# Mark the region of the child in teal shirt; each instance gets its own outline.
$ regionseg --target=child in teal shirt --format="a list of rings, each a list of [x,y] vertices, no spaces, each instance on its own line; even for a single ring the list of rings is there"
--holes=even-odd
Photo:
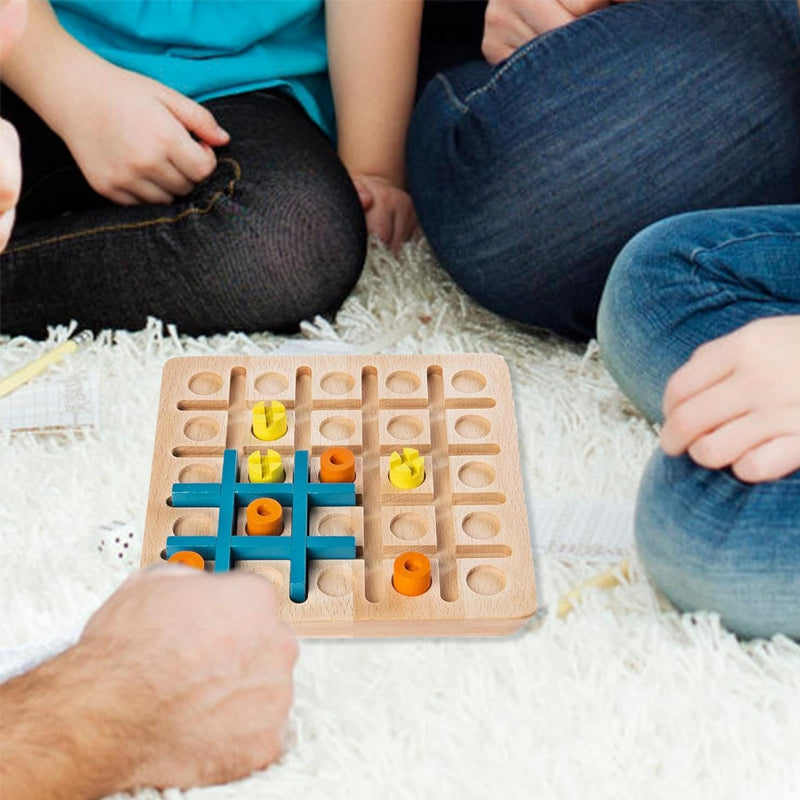
[[[417,226],[413,208],[404,188],[403,157],[406,124],[413,98],[421,3],[353,0],[255,0],[54,0],[32,0],[25,37],[3,66],[3,114],[17,126],[22,140],[24,181],[17,226],[3,259],[0,331],[44,335],[46,325],[76,319],[83,327],[141,327],[148,315],[158,316],[187,333],[294,328],[301,319],[335,308],[352,288],[364,261],[366,229],[396,248]],[[337,153],[331,145],[335,104]]]
[[[273,0],[258,2],[250,0],[226,0],[219,2],[204,0],[180,0],[176,2],[152,0],[49,0],[64,29],[89,49],[115,65],[150,77],[199,102],[218,97],[271,87],[281,87],[293,95],[313,120],[330,134],[334,128],[329,84],[323,79],[328,68],[323,0]]]

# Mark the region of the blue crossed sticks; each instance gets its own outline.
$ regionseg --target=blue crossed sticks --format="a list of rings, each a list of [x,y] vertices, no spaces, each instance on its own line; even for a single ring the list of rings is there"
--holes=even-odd
[[[172,488],[172,503],[174,507],[219,507],[217,536],[169,536],[166,543],[167,558],[182,550],[194,551],[205,559],[215,561],[214,572],[228,572],[236,560],[290,560],[290,599],[302,603],[307,597],[307,559],[355,559],[355,536],[308,536],[308,506],[355,506],[355,483],[309,483],[309,451],[296,451],[294,461],[294,479],[292,484],[236,483],[237,453],[236,449],[226,449],[224,453],[221,483],[175,483]],[[292,509],[291,536],[234,536],[237,508],[248,505],[252,500],[269,497]]]

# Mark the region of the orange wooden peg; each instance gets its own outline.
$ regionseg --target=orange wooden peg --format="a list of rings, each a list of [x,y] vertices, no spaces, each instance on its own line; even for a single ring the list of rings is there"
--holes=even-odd
[[[351,483],[355,481],[355,455],[349,450],[342,447],[335,447],[325,450],[320,457],[320,481],[326,483]]]
[[[417,596],[425,593],[431,587],[431,567],[429,559],[422,553],[412,551],[401,554],[395,559],[392,582],[395,590],[404,595],[411,596]]]
[[[198,553],[191,551],[180,551],[173,554],[168,560],[171,563],[176,563],[200,570],[204,570],[204,559]]]
[[[280,535],[283,531],[283,517],[282,508],[279,502],[270,498],[262,498],[253,501],[247,506],[246,515],[246,525],[248,535]]]

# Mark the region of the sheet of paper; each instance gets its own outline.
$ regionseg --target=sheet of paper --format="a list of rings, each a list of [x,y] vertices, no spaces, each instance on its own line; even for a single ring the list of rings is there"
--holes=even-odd
[[[634,546],[634,504],[599,500],[583,500],[545,499],[533,497],[528,504],[530,517],[531,535],[534,554],[553,554],[577,561],[590,560],[617,560],[629,554]]]
[[[0,399],[0,429],[19,431],[30,431],[97,426],[99,407],[99,374],[95,372],[82,372],[60,378],[38,378]]]
[[[340,341],[322,340],[308,340],[295,338],[288,339],[277,348],[269,352],[269,356],[286,355],[344,355],[359,354],[364,351],[364,347]]]

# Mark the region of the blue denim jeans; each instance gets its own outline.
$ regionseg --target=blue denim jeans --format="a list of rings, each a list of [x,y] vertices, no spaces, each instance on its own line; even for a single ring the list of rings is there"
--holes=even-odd
[[[601,291],[616,254],[634,234],[652,222],[682,212],[707,208],[800,202],[800,19],[796,0],[642,0],[607,7],[531,41],[495,68],[476,60],[435,76],[423,94],[413,115],[408,144],[408,181],[424,231],[442,265],[470,295],[497,313],[578,339],[593,336]]]
[[[646,228],[622,250],[611,271],[599,311],[598,332],[605,363],[624,391],[651,420],[660,421],[662,396],[668,378],[699,345],[728,333],[757,318],[800,313],[800,205],[695,212],[670,218]],[[657,449],[644,474],[637,499],[636,538],[642,559],[655,581],[678,608],[686,611],[705,609],[718,612],[725,625],[742,636],[769,636],[778,632],[800,639],[800,470],[778,481],[746,485],[727,470],[708,470],[697,465],[686,455],[673,459]]]

